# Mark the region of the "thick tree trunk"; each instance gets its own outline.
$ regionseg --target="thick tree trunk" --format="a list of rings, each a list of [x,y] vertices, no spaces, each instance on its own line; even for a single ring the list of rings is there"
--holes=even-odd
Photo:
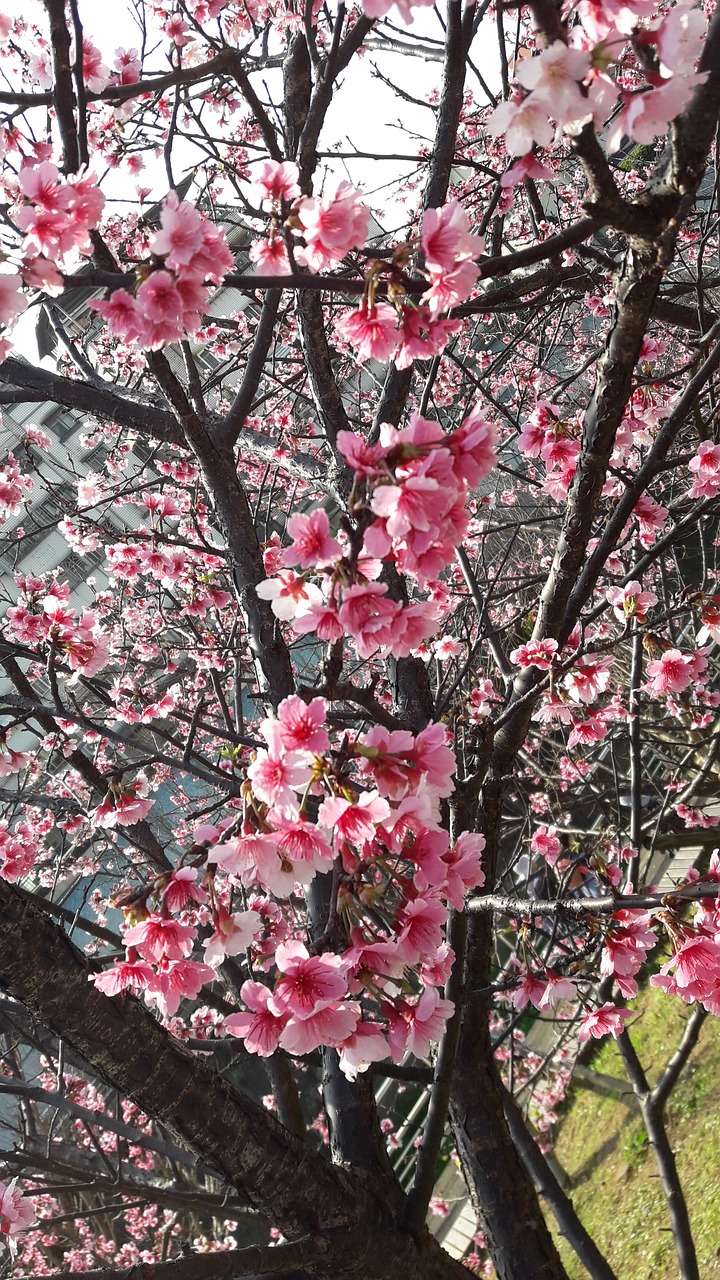
[[[545,1222],[533,1184],[515,1148],[504,1115],[500,1083],[490,1042],[488,997],[479,982],[482,967],[472,963],[474,958],[489,955],[491,922],[474,917],[470,922],[466,1001],[450,1109],[453,1132],[467,1183],[479,1211],[499,1280],[566,1280],[566,1274]]]

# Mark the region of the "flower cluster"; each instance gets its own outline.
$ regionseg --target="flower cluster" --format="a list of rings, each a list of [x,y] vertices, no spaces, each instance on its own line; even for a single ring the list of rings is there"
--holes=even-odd
[[[651,143],[685,107],[695,89],[707,76],[693,71],[704,41],[707,20],[702,10],[679,5],[646,30],[639,27],[640,19],[651,14],[655,5],[622,6],[594,1],[577,7],[581,25],[573,30],[570,45],[556,40],[536,56],[520,62],[516,74],[517,89],[514,98],[501,103],[490,115],[488,126],[492,133],[504,135],[507,152],[514,157],[527,157],[535,145],[550,147],[557,132],[575,133],[588,122],[598,130],[620,104],[607,137],[608,152],[617,151],[625,134],[644,144]],[[653,49],[656,68],[648,74],[649,87],[624,89],[607,73],[613,61],[623,72],[628,64],[628,36],[633,46],[643,48],[643,59],[633,59],[633,70],[652,65],[649,50]]]
[[[0,272],[0,331],[10,331],[14,321],[27,307],[27,299],[22,291],[23,278],[18,272]],[[10,348],[8,341],[0,332],[0,361],[4,360],[9,352]]]
[[[127,902],[126,958],[92,980],[109,995],[125,989],[140,991],[167,1016],[176,1010],[181,996],[194,997],[224,956],[248,952],[253,958],[253,975],[241,987],[246,1010],[225,1019],[225,1031],[243,1038],[250,1052],[270,1055],[278,1046],[299,1055],[326,1044],[338,1048],[344,1070],[351,1076],[389,1053],[398,1061],[408,1051],[425,1056],[431,1040],[437,1040],[453,1007],[439,995],[453,957],[444,939],[449,904],[461,910],[467,890],[482,884],[482,836],[464,833],[453,845],[440,824],[440,801],[452,794],[455,761],[440,724],[431,724],[419,734],[375,728],[333,749],[327,721],[327,702],[290,696],[258,727],[264,742],[247,768],[242,814],[219,827],[199,826],[185,864]],[[335,865],[337,874],[325,933],[310,948],[294,934],[297,900],[317,876]],[[202,962],[190,959],[200,920],[214,924]],[[234,892],[250,895],[243,911],[232,910]]]
[[[372,358],[383,362],[393,358],[397,368],[407,368],[417,359],[431,358],[441,353],[452,335],[460,330],[460,321],[441,317],[441,313],[447,312],[468,298],[478,278],[479,270],[474,260],[483,249],[483,239],[470,232],[467,216],[455,199],[440,207],[426,210],[423,217],[420,245],[422,252],[422,271],[429,285],[417,304],[406,296],[401,281],[390,281],[395,307],[375,301],[376,274],[370,273],[366,294],[357,309],[344,314],[337,323],[338,332],[354,347],[361,362]],[[383,264],[375,264],[376,273]]]
[[[720,491],[720,446],[714,446],[710,440],[703,440],[697,447],[696,454],[690,461],[688,465],[694,476],[693,485],[688,495],[692,498],[714,498]]]
[[[234,263],[223,230],[209,221],[191,203],[179,201],[176,193],[171,192],[165,200],[161,214],[161,228],[150,240],[151,263],[137,272],[138,284],[133,294],[123,287],[115,290],[108,299],[92,302],[90,306],[106,319],[112,332],[126,342],[136,342],[146,349],[155,350],[180,339],[200,328],[209,300],[209,282],[219,285]]]
[[[27,875],[33,866],[38,855],[39,845],[32,828],[27,822],[21,821],[11,828],[6,820],[2,819],[0,823],[0,878],[14,883]]]
[[[16,514],[32,492],[34,487],[33,478],[23,474],[14,455],[10,453],[5,459],[0,469],[0,520],[5,520]]]
[[[309,271],[319,272],[342,260],[351,249],[365,245],[371,212],[361,201],[360,192],[347,182],[341,182],[332,197],[303,197],[300,190],[298,166],[293,162],[265,161],[255,181],[254,190],[262,205],[270,210],[270,221],[266,235],[253,245],[250,256],[260,269],[275,274],[288,274],[292,268],[287,248],[292,247],[293,262]],[[291,232],[297,243],[290,240]]]
[[[677,995],[687,1003],[699,1002],[710,1013],[720,1017],[720,900],[707,898],[697,904],[694,920],[690,923],[668,920],[666,925],[674,944],[672,957],[650,980],[651,985],[660,987],[667,993]],[[712,856],[707,874],[701,877],[696,870],[690,873],[690,879],[696,883],[704,882],[720,885],[720,856],[716,850]]]
[[[468,416],[456,431],[446,434],[438,423],[413,415],[407,429],[382,426],[378,445],[368,446],[359,434],[338,432],[338,449],[356,473],[357,510],[364,535],[355,550],[342,557],[338,541],[330,536],[328,519],[323,510],[292,518],[288,527],[294,541],[282,556],[284,564],[301,566],[304,573],[282,572],[257,586],[258,595],[271,602],[275,616],[292,622],[296,633],[314,632],[322,640],[334,641],[349,634],[361,659],[382,652],[405,657],[437,629],[437,611],[433,601],[417,601],[403,606],[389,598],[387,585],[377,581],[384,561],[390,560],[422,588],[436,579],[452,557],[467,528],[467,494],[494,466],[495,429],[477,412]],[[307,578],[311,571],[323,573],[322,590]]]
[[[578,423],[564,420],[556,406],[547,400],[539,399],[518,439],[518,447],[530,458],[539,457],[548,471],[543,486],[543,491],[560,502],[564,500],[574,477],[580,450],[580,432]]]
[[[69,603],[70,589],[67,584],[54,583],[50,592],[42,579],[25,578],[23,582],[23,593],[18,604],[8,609],[6,615],[14,638],[21,643],[33,646],[42,645],[58,654],[73,672],[88,676],[95,675],[107,665],[110,659],[110,638],[101,626],[94,611],[86,609],[79,612]]]
[[[74,251],[87,254],[91,248],[89,232],[98,225],[105,201],[94,176],[86,172],[61,177],[53,164],[45,160],[36,165],[25,164],[19,174],[19,202],[11,211],[12,222],[24,233],[22,248],[24,254],[23,275],[28,283],[57,282],[57,273],[51,269],[50,264],[62,265],[67,256]]]

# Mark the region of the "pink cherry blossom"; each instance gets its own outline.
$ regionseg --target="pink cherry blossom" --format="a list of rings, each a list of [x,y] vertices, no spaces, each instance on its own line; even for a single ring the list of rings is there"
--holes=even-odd
[[[7,326],[28,307],[27,299],[21,291],[23,281],[21,275],[14,273],[0,272],[0,325]]]
[[[480,275],[479,269],[472,259],[463,259],[456,264],[452,271],[446,272],[431,266],[427,271],[430,287],[422,296],[421,301],[425,303],[433,317],[461,304],[469,298]]]
[[[687,104],[697,86],[706,80],[708,73],[692,73],[681,75],[675,75],[659,87],[624,97],[625,105],[613,122],[607,138],[608,153],[617,151],[624,135],[628,134],[638,142],[646,144],[652,143],[656,137],[665,131],[669,122],[677,117]]]
[[[621,1034],[626,1020],[633,1016],[633,1011],[627,1008],[622,1008],[610,1002],[606,1002],[596,1010],[590,1012],[583,1016],[577,1032],[577,1038],[582,1043],[592,1037],[600,1039],[609,1033],[616,1038]]]
[[[168,883],[163,893],[164,906],[169,912],[174,913],[184,910],[193,902],[205,902],[208,896],[202,886],[196,883],[198,875],[197,867],[179,867],[174,870]]]
[[[376,826],[384,822],[390,815],[390,805],[376,792],[362,792],[355,804],[340,796],[334,796],[323,802],[319,809],[318,820],[328,831],[332,831],[335,845],[346,840],[356,844],[361,844],[374,838]]]
[[[550,670],[558,647],[557,641],[551,639],[532,641],[520,646],[511,652],[510,657],[511,661],[522,668],[535,667],[541,670]]]
[[[555,175],[551,169],[544,165],[530,152],[517,159],[505,172],[500,179],[500,186],[506,189],[514,186],[528,178],[534,181],[551,181]]]
[[[697,447],[695,455],[688,464],[689,468],[694,474],[694,481],[689,496],[693,498],[713,498],[720,490],[720,445],[714,446],[710,440],[703,440]]]
[[[259,583],[256,588],[256,593],[261,599],[270,601],[272,610],[276,617],[284,621],[295,619],[298,613],[303,614],[322,603],[322,596],[319,588],[300,575],[288,571]]]
[[[682,944],[669,963],[661,969],[660,973],[666,973],[671,968],[675,969],[674,979],[679,989],[685,989],[693,998],[702,999],[715,995],[720,977],[720,944],[709,937],[696,936],[687,938]]]
[[[555,828],[539,825],[533,834],[530,845],[532,852],[541,855],[547,862],[549,866],[554,866],[560,854],[562,847],[561,843],[556,834]]]
[[[226,956],[235,956],[246,950],[251,944],[255,935],[261,927],[256,912],[249,910],[235,912],[231,914],[218,904],[214,913],[215,930],[205,945],[204,956],[204,964],[216,967],[223,962]]]
[[[358,1074],[366,1071],[372,1062],[380,1061],[389,1055],[389,1045],[385,1034],[380,1026],[364,1021],[358,1021],[350,1037],[344,1039],[340,1051],[340,1066],[347,1079],[351,1081],[355,1080]]]
[[[288,255],[287,246],[282,235],[277,234],[275,230],[271,229],[268,235],[257,240],[252,245],[249,252],[250,258],[260,273],[283,275],[291,274],[292,268]]]
[[[285,812],[295,813],[298,807],[296,793],[307,785],[311,777],[311,769],[307,764],[303,755],[295,751],[288,751],[285,745],[282,726],[276,721],[263,721],[263,734],[268,744],[267,750],[258,751],[255,759],[248,768],[247,775],[256,796],[267,804]]]
[[[523,156],[530,152],[536,143],[542,147],[548,146],[553,139],[554,129],[549,117],[548,107],[543,99],[531,94],[521,102],[504,101],[489,116],[487,128],[493,134],[504,134],[508,154],[515,156]]]
[[[32,1202],[29,1198],[25,1198],[17,1183],[17,1179],[13,1179],[8,1183],[0,1183],[0,1233],[7,1237],[13,1237],[33,1226],[37,1221]]]
[[[151,962],[156,962],[162,959],[175,960],[184,958],[191,953],[196,930],[169,917],[152,914],[136,925],[125,931],[123,940],[127,946],[135,947],[143,958]]]
[[[119,788],[111,787],[107,794],[91,815],[93,824],[107,829],[121,825],[132,825],[144,819],[154,804],[154,800],[143,798],[142,789],[138,784],[127,784]]]
[[[203,246],[203,217],[196,208],[187,202],[179,202],[176,192],[170,192],[164,202],[160,218],[161,230],[154,235],[150,242],[150,248],[153,253],[166,259],[167,265],[174,269],[188,265]]]
[[[298,634],[316,633],[319,640],[332,643],[342,638],[344,634],[344,628],[339,619],[337,608],[333,602],[323,603],[320,598],[320,602],[313,601],[292,619],[292,629]]]
[[[634,617],[640,623],[645,622],[648,609],[658,603],[658,599],[653,591],[643,591],[640,581],[632,580],[623,587],[612,587],[607,590],[606,597],[608,602],[612,604],[616,614],[621,621]]]
[[[279,704],[277,715],[283,741],[289,751],[306,751],[321,755],[329,747],[329,737],[325,725],[328,709],[327,701],[323,698],[314,698],[308,703],[296,695],[291,695]]]
[[[680,692],[687,688],[692,682],[691,656],[676,649],[668,649],[659,660],[648,662],[647,672],[649,679],[648,688],[649,692],[659,695]]]
[[[288,566],[298,565],[304,569],[323,565],[339,559],[341,555],[341,549],[337,540],[330,536],[328,515],[321,507],[306,515],[297,513],[288,519],[287,532],[294,542],[283,552],[282,563]]]
[[[183,958],[178,959],[160,958],[154,984],[146,989],[145,1001],[156,1005],[165,1018],[176,1014],[182,999],[196,999],[203,985],[216,979],[216,971],[207,964]]]
[[[344,996],[347,986],[343,963],[339,956],[329,953],[311,957],[306,947],[300,942],[280,943],[276,951],[275,960],[280,974],[275,986],[273,1001],[278,1010],[300,1019],[308,1018],[321,1007],[326,1007]]]
[[[342,182],[333,197],[312,197],[303,199],[296,208],[297,216],[305,241],[305,248],[296,249],[296,261],[314,271],[320,271],[334,262],[340,261],[352,248],[362,245],[366,240],[370,211],[361,203],[359,191],[346,182]]]
[[[527,89],[532,90],[532,97],[543,101],[550,116],[560,125],[580,119],[588,114],[587,101],[580,92],[580,84],[584,79],[590,67],[590,55],[581,50],[573,48],[560,41],[555,41],[537,56],[523,60],[517,70],[517,80]]]
[[[388,1038],[392,1060],[399,1063],[407,1052],[419,1058],[426,1058],[429,1052],[430,1044],[441,1039],[447,1021],[454,1011],[454,1006],[451,1001],[441,998],[435,987],[427,987],[416,1004],[406,1004],[397,1008],[391,1016]]]
[[[440,900],[427,894],[406,904],[398,913],[396,922],[398,954],[407,964],[415,965],[423,955],[436,950],[442,940],[442,932],[448,916],[447,909]]]
[[[301,193],[299,183],[299,170],[297,165],[291,161],[280,162],[269,159],[262,164],[254,179],[254,185],[264,204],[273,204],[283,201],[292,201],[300,197]]]
[[[323,1044],[338,1048],[353,1035],[360,1017],[360,1005],[355,1002],[332,1002],[322,1003],[307,1017],[291,1016],[282,1032],[280,1039],[280,1047],[290,1053],[298,1056],[311,1052]]]
[[[338,614],[340,622],[352,636],[359,658],[369,658],[380,649],[388,647],[392,643],[394,625],[401,612],[400,606],[387,597],[387,585],[378,583],[368,583],[367,585],[357,584],[345,589]]]
[[[336,327],[339,334],[356,349],[361,364],[370,359],[385,362],[389,359],[397,344],[399,336],[396,313],[392,307],[379,302],[370,307],[364,298],[357,309],[346,312],[337,320]]]
[[[573,981],[548,970],[546,974],[545,989],[540,999],[537,1008],[542,1011],[549,1008],[553,1008],[558,1001],[573,999],[577,993],[575,985]]]
[[[663,73],[667,75],[680,75],[692,73],[702,50],[707,29],[707,17],[701,8],[695,8],[686,3],[678,3],[663,17],[654,34],[654,38]]]
[[[288,1015],[279,1011],[272,1000],[272,993],[268,987],[256,981],[246,981],[241,988],[241,996],[250,1012],[233,1014],[226,1018],[223,1025],[225,1030],[232,1035],[243,1039],[249,1052],[265,1057],[269,1056],[277,1050],[282,1032],[288,1020]]]
[[[456,471],[470,487],[476,487],[493,469],[496,463],[495,447],[497,440],[497,429],[477,409],[463,421],[460,428],[447,437],[447,446],[453,455]]]
[[[89,981],[93,982],[98,989],[108,996],[115,996],[126,990],[137,992],[144,990],[154,982],[155,976],[153,968],[149,963],[136,959],[132,960],[128,958],[124,960],[115,960],[113,969],[100,973],[89,974]]]
[[[453,199],[440,208],[431,208],[426,210],[423,216],[421,239],[422,247],[427,267],[442,273],[451,273],[461,259],[474,258],[482,251],[483,243],[482,238],[469,232],[468,216],[458,202]]]
[[[516,1010],[521,1011],[531,1004],[536,1008],[540,1008],[540,1002],[545,992],[547,983],[528,970],[523,974],[519,983],[513,992],[511,998],[511,1003]]]

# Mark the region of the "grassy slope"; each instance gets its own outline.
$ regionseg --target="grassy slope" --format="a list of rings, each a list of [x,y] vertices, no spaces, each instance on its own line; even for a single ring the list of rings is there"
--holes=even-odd
[[[555,1154],[573,1180],[570,1192],[581,1219],[607,1256],[619,1280],[676,1280],[678,1273],[666,1207],[652,1151],[648,1149],[638,1114],[618,1101],[577,1088],[561,1120]],[[709,1017],[702,1027],[699,1042],[669,1102],[665,1119],[688,1202],[702,1280],[720,1280],[720,1019]],[[681,1002],[649,987],[635,1003],[640,1015],[628,1027],[650,1081],[653,1085],[681,1037],[689,1009]],[[602,1045],[592,1064],[596,1069],[612,1076],[626,1078],[614,1040]],[[571,1280],[586,1280],[587,1273],[562,1240],[559,1245]]]

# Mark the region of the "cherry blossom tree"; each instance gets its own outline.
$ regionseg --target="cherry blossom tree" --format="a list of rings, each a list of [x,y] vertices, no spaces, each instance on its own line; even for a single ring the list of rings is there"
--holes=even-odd
[[[0,969],[4,1107],[0,1221],[14,1275],[260,1276],[446,1280],[474,1271],[510,1280],[561,1280],[550,1215],[594,1279],[614,1276],[544,1156],[575,1057],[602,1036],[616,1036],[654,1150],[683,1280],[699,1277],[688,1209],[663,1121],[664,1106],[708,1016],[720,1013],[720,862],[715,847],[720,643],[717,196],[714,146],[720,111],[720,23],[713,6],[605,0],[517,5],[338,4],[133,0],[129,40],[81,0],[45,0],[0,22],[3,39],[0,391],[7,451],[0,461],[4,609],[0,639]],[[643,980],[692,1007],[682,1041],[652,1087],[633,1043],[634,999]],[[446,1253],[426,1226],[439,1168],[456,1158],[481,1222],[475,1250],[462,1263]],[[669,890],[656,884],[664,852],[686,846],[705,851]],[[405,129],[402,152],[380,150],[376,114],[390,101]],[[407,1178],[392,1157],[409,1114],[423,1113]],[[63,544],[54,568],[32,562],[50,536]],[[552,1052],[533,1044],[537,1022],[559,1029]]]

